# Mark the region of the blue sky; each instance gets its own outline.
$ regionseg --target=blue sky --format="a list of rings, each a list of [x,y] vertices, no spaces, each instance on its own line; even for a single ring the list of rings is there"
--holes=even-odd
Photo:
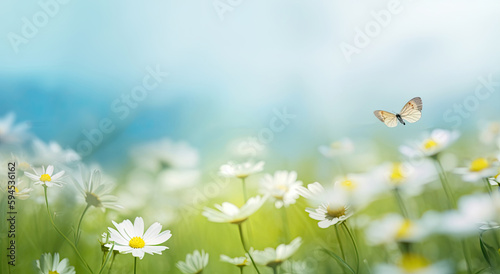
[[[496,1],[398,1],[401,12],[391,15],[390,22],[348,61],[339,46],[344,42],[353,46],[357,28],[362,29],[375,20],[373,15],[387,9],[392,1],[369,1],[353,3],[342,1],[244,1],[225,14],[222,22],[210,1],[149,1],[145,3],[132,1],[84,2],[73,0],[66,4],[58,4],[58,9],[26,44],[19,44],[17,53],[11,42],[11,32],[22,36],[23,16],[33,22],[33,16],[44,11],[39,3],[11,1],[0,2],[0,88],[6,99],[0,102],[1,113],[15,111],[20,120],[31,120],[33,132],[45,140],[57,140],[65,146],[74,147],[83,137],[82,131],[94,129],[102,119],[109,118],[116,122],[117,128],[95,155],[104,159],[118,159],[131,144],[162,137],[187,140],[202,149],[213,151],[221,148],[232,138],[257,134],[273,117],[273,109],[285,107],[298,117],[273,144],[286,154],[290,146],[299,152],[308,150],[320,143],[346,136],[386,134],[387,130],[372,114],[375,109],[398,111],[407,100],[420,95],[424,101],[424,116],[418,124],[390,131],[392,136],[412,136],[423,130],[439,126],[448,127],[453,125],[443,119],[444,113],[473,95],[481,76],[500,80],[500,38],[498,32],[500,3]],[[168,71],[169,77],[156,88],[122,121],[111,108],[112,103],[141,83],[149,66]],[[500,113],[495,104],[500,97],[500,91],[496,90],[487,100],[479,100],[479,105],[461,127],[465,127],[479,119],[492,119]]]

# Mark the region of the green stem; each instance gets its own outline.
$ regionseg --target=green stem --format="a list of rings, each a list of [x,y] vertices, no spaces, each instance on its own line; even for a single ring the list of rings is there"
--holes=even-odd
[[[335,229],[337,240],[338,241],[342,256],[342,258],[345,262],[346,259],[342,243],[339,233],[338,227],[339,226],[335,225]]]
[[[240,271],[240,274],[243,274],[243,267],[239,267]]]
[[[322,251],[329,255],[337,261],[341,267],[342,267],[346,270],[350,270],[348,271],[352,273],[352,274],[356,274],[356,273],[349,265],[349,264],[337,255],[331,251],[325,248],[324,248],[320,250],[322,250]]]
[[[70,245],[72,247],[79,258],[84,264],[87,269],[88,269],[90,273],[93,273],[92,269],[90,267],[86,261],[84,259],[80,253],[77,248],[73,243],[73,242],[66,237],[59,229],[55,224],[52,218],[52,216],[49,209],[49,206],[47,194],[47,187],[48,186],[44,185],[44,193],[46,205],[47,212],[51,223],[54,228]]]
[[[76,232],[75,241],[75,245],[78,245],[78,243],[80,236],[81,232],[80,229],[82,221],[84,217],[84,216],[89,208],[90,208],[90,204],[87,204],[83,212],[82,213],[78,223]]]
[[[247,194],[246,189],[245,178],[241,178],[242,184],[243,195],[244,199],[244,203],[246,203],[247,199]]]
[[[471,264],[470,259],[467,253],[467,249],[466,245],[465,240],[461,240],[461,242],[463,253],[465,259],[468,272],[468,273],[472,273]]]
[[[288,221],[286,209],[283,205],[282,214],[283,232],[284,233],[285,241],[286,242],[288,242],[289,241],[290,233],[288,229]]]
[[[399,207],[403,216],[405,219],[409,219],[409,217],[408,212],[406,208],[403,200],[401,196],[401,194],[398,188],[395,188],[394,191],[394,195],[397,201]]]
[[[448,202],[448,206],[449,208],[453,208],[457,205],[455,205],[455,200],[452,192],[449,186],[449,184],[445,171],[437,157],[433,157],[436,168],[438,172],[443,189],[447,197]]]
[[[273,274],[277,274],[278,273],[277,268],[277,266],[273,266],[275,267],[272,267],[273,271]]]
[[[497,251],[500,247],[500,243],[499,239],[495,230],[497,229],[490,229],[491,233],[492,232],[494,240],[496,245],[496,246]],[[490,223],[487,224],[490,225]]]
[[[240,224],[238,224],[239,233],[242,244],[244,250],[249,256],[253,265],[256,270],[258,274],[260,274],[260,272],[254,261],[253,257],[252,256],[248,250],[247,250],[243,235],[241,222]]]
[[[107,256],[106,252],[103,252],[102,255],[101,262],[101,266],[102,266],[105,260],[106,254]]]
[[[492,193],[492,188],[488,178],[484,178],[484,182],[485,181],[488,192],[491,196]]]
[[[115,259],[115,257],[117,253],[113,252],[113,256],[111,261],[110,266],[108,270],[108,274],[111,274],[111,272]]]
[[[351,232],[345,222],[343,222],[342,225],[344,227],[348,234],[353,245],[356,257],[356,273],[359,273],[359,254],[356,242]]]
[[[134,257],[134,274],[138,273],[137,272],[136,269],[137,271],[137,257]]]
[[[113,244],[108,252],[108,253],[105,259],[103,264],[102,264],[98,274],[101,274],[103,270],[104,270],[106,265],[109,260],[109,257],[110,259],[112,253],[114,254],[113,250],[115,245],[113,242]]]

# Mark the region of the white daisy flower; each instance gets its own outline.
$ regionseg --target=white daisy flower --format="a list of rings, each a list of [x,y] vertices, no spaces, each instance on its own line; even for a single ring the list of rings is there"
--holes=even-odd
[[[148,181],[156,185],[160,186],[160,191],[164,191],[168,195],[174,192],[185,190],[187,188],[194,187],[199,181],[201,174],[198,168],[200,156],[198,150],[186,142],[183,141],[175,142],[169,139],[161,139],[148,142],[134,147],[130,152],[135,167],[129,175],[130,179],[134,185],[137,179],[143,181],[143,178],[148,177]]]
[[[18,180],[14,189],[5,186],[5,189],[9,194],[12,193],[16,199],[25,200],[29,198],[30,196],[30,192],[34,191],[33,190],[32,188],[26,187],[23,181],[22,180]]]
[[[299,195],[311,201],[317,200],[319,196],[323,194],[325,192],[325,188],[318,182],[315,182],[307,185],[307,188],[302,186],[298,186],[298,191]]]
[[[220,205],[216,204],[215,207],[219,210],[215,210],[207,207],[206,206],[202,214],[203,216],[207,217],[209,221],[221,223],[241,224],[245,221],[262,206],[266,199],[259,196],[251,198],[240,208],[229,202],[225,202]]]
[[[143,258],[145,253],[152,254],[162,254],[161,251],[169,248],[165,246],[156,246],[168,240],[172,235],[169,229],[160,233],[162,226],[160,223],[156,222],[151,225],[144,234],[144,220],[140,217],[136,217],[133,225],[130,220],[126,220],[119,224],[113,221],[112,221],[117,230],[109,227],[108,228],[110,235],[110,241],[115,242],[114,250],[120,251],[120,252],[125,254],[130,253],[135,257]],[[106,247],[111,248],[112,244],[107,244]]]
[[[16,164],[19,169],[20,170],[24,172],[24,171],[31,170],[32,168],[29,157],[25,156],[23,152],[21,152],[14,154],[15,153],[11,153],[11,158],[13,162],[16,162]]]
[[[153,199],[153,196],[158,195],[164,195],[164,193],[157,191],[150,191],[153,187],[157,190],[159,184],[157,182],[150,173],[146,172],[139,172],[138,170],[134,170],[127,176],[125,185],[117,190],[118,203],[126,206],[127,210],[132,210],[137,211],[143,208],[150,203],[154,203],[157,208],[166,201],[163,200],[168,200],[169,203],[171,199]],[[155,217],[154,220],[159,221]],[[136,183],[140,181],[140,184]],[[142,216],[146,218],[148,216]],[[164,224],[163,222],[160,223]]]
[[[321,228],[327,228],[331,226],[336,224],[341,223],[349,218],[353,213],[349,206],[341,203],[336,203],[330,202],[332,203],[326,203],[321,205],[316,208],[312,209],[313,208],[307,208],[306,210],[311,218],[319,221],[317,225]]]
[[[66,171],[61,171],[53,175],[54,171],[54,166],[50,165],[49,165],[45,171],[45,166],[42,166],[42,170],[37,170],[33,168],[34,174],[27,172],[24,173],[27,177],[33,180],[35,185],[41,185],[49,187],[56,186],[57,186],[61,187],[63,183],[61,180],[62,179],[65,172]]]
[[[422,140],[414,143],[409,146],[400,146],[400,152],[411,158],[416,158],[425,156],[428,157],[434,156],[445,149],[453,143],[459,138],[460,134],[458,131],[450,131],[442,129],[435,129]]]
[[[186,274],[198,274],[203,272],[204,268],[208,265],[209,259],[209,254],[202,250],[201,253],[198,250],[194,250],[193,254],[187,254],[186,258],[186,262],[182,261],[177,262],[176,266],[182,272]]]
[[[78,190],[83,196],[86,202],[89,206],[93,206],[97,208],[101,208],[103,211],[107,208],[114,209],[118,209],[123,208],[117,204],[117,197],[110,194],[113,189],[112,185],[103,181],[101,174],[99,170],[93,170],[90,174],[85,168],[81,167],[81,178],[74,180],[75,185]]]
[[[281,266],[282,274],[299,274],[297,273],[304,274],[310,274],[314,273],[314,270],[309,267],[308,268],[307,262],[303,261],[285,261]]]
[[[20,179],[21,175],[19,175],[19,170],[17,172],[18,176],[14,186],[8,183],[9,180],[8,175],[9,170],[7,168],[3,169],[0,169],[0,191],[9,195],[15,195],[16,199],[25,200],[30,197],[30,192],[34,191],[24,183],[23,179]],[[15,160],[14,155],[9,161],[8,156],[0,155],[0,158],[2,158],[1,165],[7,167],[8,162],[16,162],[16,169],[19,169],[19,163]]]
[[[497,176],[498,172],[498,162],[491,161],[485,158],[478,158],[470,162],[469,166],[464,168],[457,168],[453,171],[462,176],[463,181],[470,182],[476,182],[482,179],[489,178],[495,176]]]
[[[393,265],[389,264],[381,264],[377,265],[374,269],[374,273],[379,274],[449,274],[454,273],[453,269],[445,262],[440,262],[433,264],[424,257],[416,254],[407,253],[402,255],[398,263]]]
[[[385,189],[384,191],[388,189],[395,189],[395,188],[412,196],[419,195],[423,190],[424,185],[434,181],[438,175],[434,165],[431,161],[422,159],[423,160],[417,162],[387,163],[382,165],[376,169],[375,173],[382,177],[383,185]]]
[[[261,187],[260,192],[265,195],[272,197],[274,199],[276,208],[287,207],[291,204],[294,204],[299,196],[297,191],[298,187],[302,185],[302,181],[297,181],[297,173],[294,171],[289,172],[287,171],[275,171],[274,176],[269,174],[264,175],[260,182]]]
[[[250,161],[239,164],[230,162],[221,166],[219,172],[221,176],[229,178],[236,178],[243,179],[251,175],[262,171],[264,166],[264,162],[262,161],[255,163]]]
[[[370,245],[389,244],[400,242],[414,242],[422,240],[432,232],[426,225],[426,219],[418,220],[417,221],[406,219],[399,215],[395,214],[389,214],[379,220],[372,221],[368,228],[366,230],[366,237],[367,241]]]
[[[483,143],[488,144],[490,144],[497,140],[500,136],[500,122],[498,121],[493,121],[495,122],[490,122],[486,125],[485,125],[481,131],[480,135],[480,139]]]
[[[47,144],[42,141],[36,138],[33,142],[33,146],[34,156],[32,160],[34,164],[39,165],[46,165],[49,163],[55,163],[68,164],[76,162],[81,160],[80,155],[72,149],[64,149],[56,142],[52,141]]]
[[[265,248],[263,251],[253,250],[253,248],[249,251],[253,258],[256,263],[264,266],[273,267],[273,268],[280,265],[291,257],[300,247],[302,243],[301,237],[298,237],[293,240],[288,245],[284,244],[280,244],[276,249],[270,248]]]
[[[131,155],[134,162],[141,169],[147,170],[153,172],[157,172],[164,169],[189,169],[196,168],[199,162],[199,154],[197,150],[186,142],[183,141],[175,142],[169,139],[161,139],[136,146],[131,151]]]
[[[353,142],[349,139],[348,138],[344,138],[344,139],[337,141],[333,142],[328,146],[320,146],[318,149],[321,154],[328,158],[333,158],[337,156],[349,154],[353,152],[354,150],[354,146]]]
[[[434,218],[438,222],[434,229],[438,232],[447,235],[465,236],[470,235],[476,235],[480,227],[484,228],[488,226],[495,226],[500,220],[500,193],[496,191],[491,194],[476,194],[464,196],[458,201],[457,210],[453,210],[441,213],[437,213],[433,212]]]
[[[266,146],[262,143],[255,137],[248,137],[244,138],[240,138],[232,141],[228,146],[230,151],[234,156],[244,158],[249,158],[253,157],[262,156],[266,151]]]
[[[251,264],[251,260],[247,257],[238,257],[232,258],[222,254],[221,256],[220,254],[220,260],[223,262],[225,262],[236,266],[240,268],[247,266]]]
[[[306,210],[311,218],[320,221],[317,225],[321,228],[326,228],[346,220],[353,214],[350,206],[347,202],[348,197],[347,197],[341,192],[330,189],[326,190],[320,183],[316,182],[308,185],[307,188],[301,186],[298,190],[301,196],[305,197],[309,202],[315,206],[315,208],[307,208]]]
[[[74,267],[69,265],[69,259],[65,258],[59,262],[59,253],[55,253],[53,257],[51,253],[46,253],[41,256],[40,260],[36,260],[36,264],[37,270],[39,274],[76,274]]]
[[[98,240],[99,244],[100,243],[102,251],[105,252],[109,251],[109,248],[105,246],[112,243],[110,241],[110,236],[108,232],[103,232]]]
[[[0,144],[12,144],[19,143],[23,141],[27,138],[28,134],[29,125],[25,122],[15,125],[14,122],[15,118],[15,114],[11,112],[4,117],[0,118]]]
[[[335,179],[333,189],[329,189],[319,196],[322,200],[321,203],[329,202],[332,200],[331,196],[333,195],[336,200],[341,199],[344,203],[355,206],[357,210],[371,203],[380,193],[387,191],[383,184],[383,178],[378,174],[374,172],[369,172],[365,174],[350,174]]]
[[[156,182],[162,186],[166,193],[171,193],[175,191],[197,186],[196,185],[199,181],[201,174],[199,170],[192,168],[194,169],[169,169],[163,170],[158,173],[156,177]]]
[[[298,188],[298,193],[308,200],[309,204],[315,207],[332,202],[352,205],[358,208],[360,208],[368,204],[375,198],[377,194],[385,190],[385,189],[381,187],[381,181],[380,176],[376,176],[372,174],[351,174],[335,179],[333,186],[326,189],[319,183],[317,182],[308,185],[307,188],[300,186]]]

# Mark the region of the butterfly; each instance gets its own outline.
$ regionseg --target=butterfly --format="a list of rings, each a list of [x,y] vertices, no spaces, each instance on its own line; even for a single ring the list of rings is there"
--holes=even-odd
[[[398,120],[401,124],[406,125],[405,121],[410,123],[414,123],[421,119],[422,113],[421,114],[422,108],[422,101],[420,97],[415,97],[408,102],[402,109],[399,113],[394,114],[389,112],[380,110],[374,111],[375,116],[381,121],[385,123],[389,127],[396,127]]]

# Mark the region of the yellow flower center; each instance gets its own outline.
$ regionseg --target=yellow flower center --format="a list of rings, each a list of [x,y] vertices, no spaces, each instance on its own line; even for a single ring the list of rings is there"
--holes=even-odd
[[[345,206],[335,207],[333,207],[329,205],[327,208],[327,213],[329,217],[333,219],[334,218],[339,218],[346,215],[346,210]]]
[[[337,149],[341,149],[342,147],[342,142],[338,141],[332,143],[331,142],[330,147],[335,150]]]
[[[280,190],[285,191],[285,192],[288,191],[288,187],[285,185],[279,184],[281,185],[277,185],[276,188]]]
[[[425,258],[419,255],[415,254],[403,254],[403,255],[400,261],[400,266],[407,272],[414,272],[420,270],[429,266],[430,265],[429,261]]]
[[[250,175],[248,174],[237,174],[236,177],[240,179],[244,179],[248,177]]]
[[[21,162],[20,161],[19,166],[21,169],[22,170],[27,170],[31,168],[29,167],[31,167],[29,163],[25,162]]]
[[[234,224],[240,224],[247,220],[249,218],[247,217],[244,218],[236,219],[229,222],[229,223]]]
[[[350,180],[345,180],[340,183],[341,187],[347,190],[351,191],[357,188],[357,184]]]
[[[274,198],[279,199],[283,199],[285,193],[289,190],[287,186],[282,184],[276,186],[276,189],[280,191],[279,193],[274,193],[273,196]]]
[[[238,264],[235,266],[239,267],[243,267],[247,265],[248,264],[248,260],[246,259],[245,258],[241,264]]]
[[[392,172],[390,175],[390,180],[397,183],[403,181],[406,177],[403,171],[403,165],[400,163],[395,163],[392,168]]]
[[[19,193],[19,189],[16,187],[14,187],[14,191],[15,193]],[[11,190],[8,186],[6,189],[7,192],[11,191]]]
[[[102,204],[99,198],[96,194],[87,192],[86,194],[86,198],[85,199],[87,203],[88,204],[95,207],[101,207],[102,205]]]
[[[397,231],[396,233],[396,237],[397,239],[401,239],[406,238],[411,235],[411,232],[413,227],[413,223],[409,220],[405,220],[400,226]]]
[[[426,150],[430,150],[436,148],[438,145],[438,143],[432,139],[429,139],[424,142],[424,149]]]
[[[479,172],[491,166],[488,160],[484,158],[478,158],[471,163],[470,167],[470,171],[475,172]]]
[[[40,178],[40,181],[45,182],[50,182],[51,180],[51,176],[47,174],[42,174]]]
[[[56,271],[50,271],[47,273],[52,274],[60,274]]]
[[[142,248],[146,245],[145,244],[144,240],[140,237],[136,237],[138,236],[134,237],[129,241],[129,246],[135,249]]]

